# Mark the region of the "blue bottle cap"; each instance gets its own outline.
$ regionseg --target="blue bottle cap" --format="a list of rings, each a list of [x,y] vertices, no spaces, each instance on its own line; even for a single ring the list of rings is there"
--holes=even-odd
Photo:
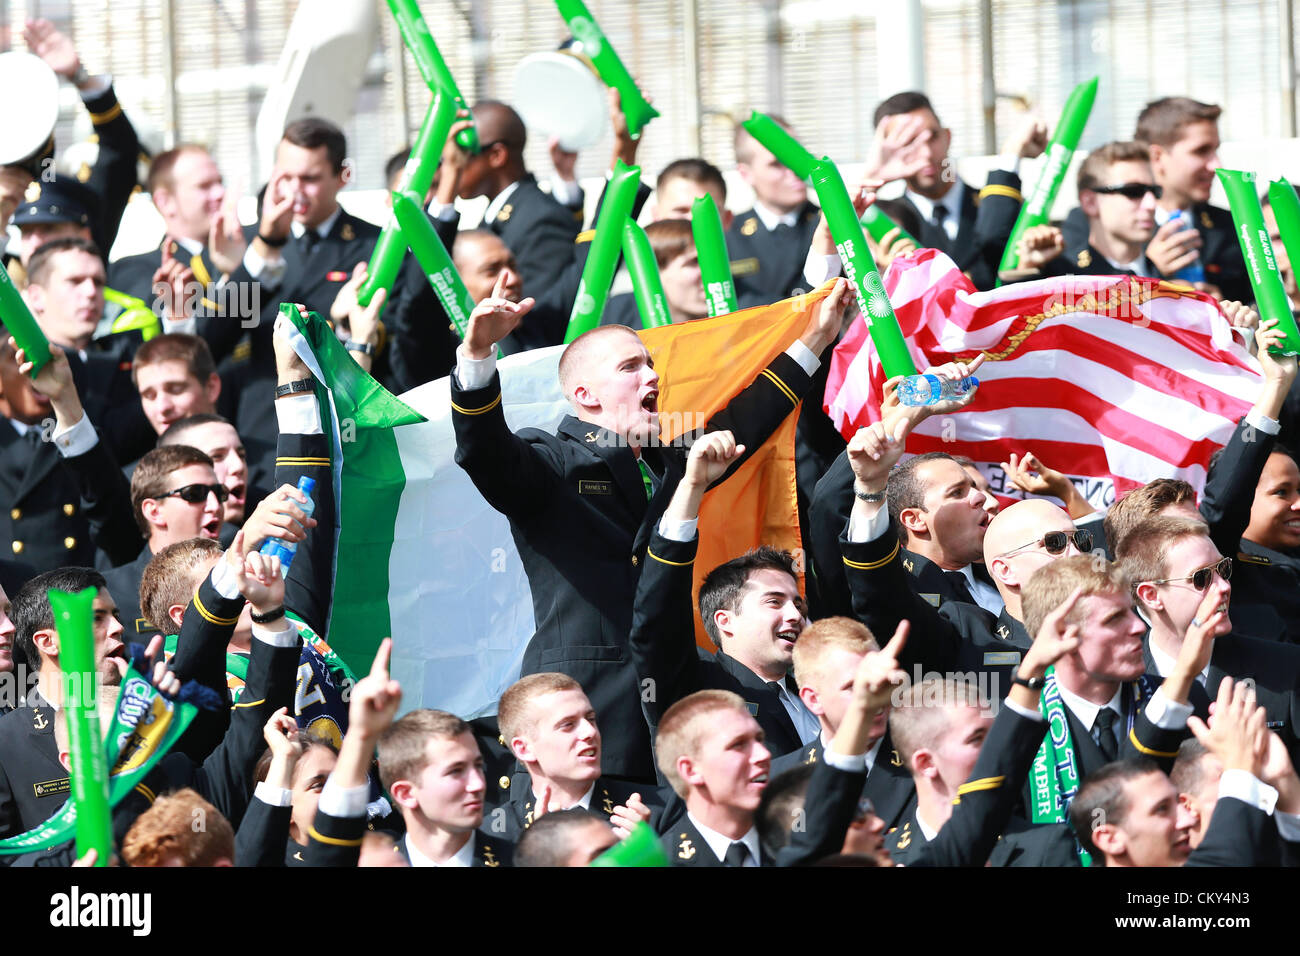
[[[310,497],[313,492],[316,484],[316,479],[309,477],[300,477],[298,484],[298,489]]]

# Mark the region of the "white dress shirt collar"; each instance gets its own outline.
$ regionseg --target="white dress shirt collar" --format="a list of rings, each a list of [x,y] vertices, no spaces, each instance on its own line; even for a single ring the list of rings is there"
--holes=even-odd
[[[503,189],[499,194],[490,201],[484,212],[483,221],[485,225],[489,225],[493,222],[508,199],[519,186],[521,181],[516,181]]]
[[[778,213],[770,209],[755,199],[753,206],[753,210],[766,230],[770,232],[776,229],[777,225],[786,225],[792,227],[798,224],[798,209],[784,214]]]
[[[710,849],[719,861],[725,860],[725,856],[733,841],[732,839],[704,825],[688,811],[687,817],[707,843]],[[756,826],[752,826],[738,841],[744,843],[749,852],[749,857],[745,866],[758,867],[761,863],[759,835]]]
[[[338,206],[333,214],[328,217],[314,229],[320,238],[327,238],[335,223],[342,213],[342,207]],[[305,234],[307,227],[296,220],[291,223],[291,232],[295,238],[300,238]]]
[[[1166,677],[1173,672],[1176,666],[1176,659],[1165,652],[1152,637],[1149,641],[1149,648],[1156,671],[1161,677]],[[1209,663],[1197,676],[1198,682],[1205,686],[1208,680],[1209,672]]]
[[[461,849],[455,854],[442,863],[437,863],[419,851],[412,841],[409,832],[404,838],[412,867],[471,867],[476,844],[476,832],[471,832],[469,838]]]
[[[1099,705],[1083,698],[1071,692],[1058,680],[1057,686],[1063,701],[1069,709],[1078,718],[1082,725],[1091,732],[1098,713],[1104,706],[1114,711],[1121,719],[1124,715],[1121,706],[1122,685],[1116,690],[1114,695],[1106,705]]]

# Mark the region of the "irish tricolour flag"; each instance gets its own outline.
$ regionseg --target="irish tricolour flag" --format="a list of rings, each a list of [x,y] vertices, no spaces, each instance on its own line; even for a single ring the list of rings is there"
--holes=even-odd
[[[495,712],[497,698],[518,676],[523,651],[534,630],[531,595],[506,519],[488,506],[455,461],[448,379],[440,379],[395,397],[359,368],[322,320],[285,309],[278,324],[321,384],[323,428],[332,439],[333,489],[339,508],[333,599],[326,640],[358,673],[366,672],[379,641],[393,636],[392,673],[404,688],[403,708],[438,707],[468,718]],[[826,289],[770,306],[640,333],[662,377],[660,404],[664,440],[674,440],[676,430],[689,430],[721,408],[805,330],[811,309],[825,296]],[[794,549],[800,546],[795,498],[793,440],[797,413],[792,413],[778,432],[732,478],[706,496],[701,515],[701,545],[696,567],[708,569],[760,543]],[[512,430],[530,426],[552,431],[571,410],[559,391],[557,369],[562,346],[510,356],[499,361],[505,414]]]

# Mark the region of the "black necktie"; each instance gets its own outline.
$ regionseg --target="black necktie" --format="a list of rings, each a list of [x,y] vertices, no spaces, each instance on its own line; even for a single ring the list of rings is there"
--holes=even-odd
[[[932,219],[932,224],[946,235],[945,223],[948,216],[948,210],[945,204],[940,203],[936,203],[933,208]]]
[[[29,426],[23,436],[24,441],[32,448],[34,452],[39,452],[43,443],[43,426],[41,424]]]
[[[958,571],[944,571],[944,574],[956,596],[956,600],[967,603],[978,604],[969,588],[964,574]]]
[[[1118,749],[1113,725],[1116,718],[1116,713],[1108,707],[1103,707],[1098,713],[1093,726],[1093,730],[1097,737],[1097,743],[1108,762],[1115,761],[1118,756]]]
[[[305,255],[310,256],[318,244],[321,238],[316,229],[308,227],[304,229],[301,239]]]
[[[743,842],[737,841],[731,843],[727,850],[723,860],[724,865],[730,867],[743,867],[749,857],[749,853],[747,847]]]

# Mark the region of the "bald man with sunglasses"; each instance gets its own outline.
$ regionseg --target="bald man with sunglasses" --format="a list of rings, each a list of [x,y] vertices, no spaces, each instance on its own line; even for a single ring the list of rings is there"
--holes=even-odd
[[[1249,679],[1254,681],[1257,701],[1266,710],[1269,729],[1277,732],[1295,763],[1300,757],[1300,741],[1295,730],[1300,707],[1300,646],[1257,639],[1234,633],[1231,615],[1233,559],[1222,556],[1202,521],[1158,515],[1136,526],[1121,542],[1117,557],[1132,580],[1139,608],[1150,629],[1143,639],[1147,673],[1167,675],[1192,629],[1212,627],[1213,650],[1208,662],[1196,679],[1211,700],[1224,679]]]
[[[876,633],[891,633],[904,618],[912,622],[913,637],[903,652],[902,666],[915,679],[918,667],[922,673],[989,675],[987,681],[997,680],[998,695],[1010,687],[1011,677],[1033,640],[1022,622],[1021,588],[1035,570],[1062,556],[1084,554],[1092,548],[1092,534],[1076,527],[1067,512],[1043,499],[1030,499],[1014,503],[987,522],[982,541],[983,565],[1003,605],[998,613],[966,599],[933,602],[916,589],[886,497],[892,467],[904,453],[907,433],[928,416],[963,408],[967,401],[916,408],[898,408],[887,398],[885,420],[860,431],[850,442],[846,454],[854,473],[853,506],[839,543],[854,615]],[[934,374],[953,374],[950,366],[942,366]],[[938,511],[931,510],[930,521],[938,526]],[[968,402],[978,387],[965,394]]]

